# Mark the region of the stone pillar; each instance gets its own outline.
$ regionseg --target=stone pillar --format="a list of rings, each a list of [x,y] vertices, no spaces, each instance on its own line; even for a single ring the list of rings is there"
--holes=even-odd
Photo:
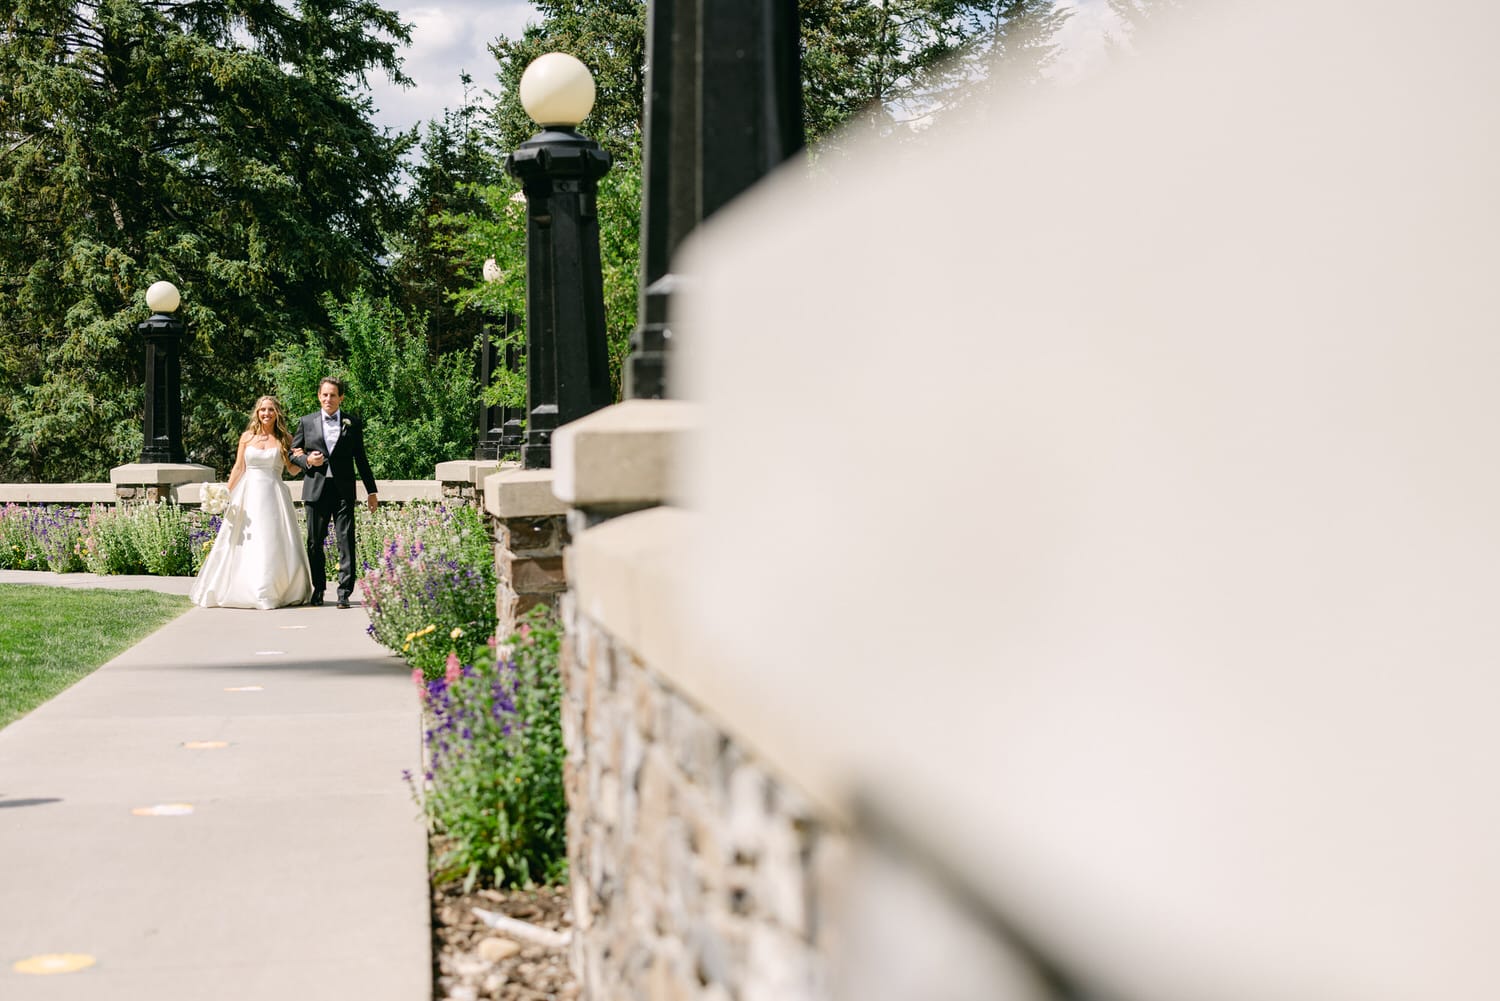
[[[491,474],[483,480],[484,508],[494,539],[497,576],[498,635],[505,636],[514,629],[518,618],[540,603],[556,609],[566,585],[562,554],[570,539],[567,522],[567,506],[552,493],[553,471],[510,468]]]
[[[441,494],[444,501],[482,507],[483,483],[486,477],[495,472],[503,465],[495,461],[479,460],[454,460],[436,464],[435,478],[441,485]]]
[[[213,468],[205,465],[186,463],[133,463],[111,468],[110,481],[114,486],[117,502],[125,503],[168,501],[178,502],[177,489],[180,485],[215,481],[216,474]]]

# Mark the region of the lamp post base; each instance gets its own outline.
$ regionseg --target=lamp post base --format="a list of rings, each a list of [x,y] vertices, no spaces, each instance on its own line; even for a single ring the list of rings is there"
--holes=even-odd
[[[117,501],[123,503],[136,502],[177,501],[177,487],[190,483],[213,482],[218,477],[213,467],[190,463],[172,463],[138,462],[115,467],[110,470],[110,482],[114,485]]]

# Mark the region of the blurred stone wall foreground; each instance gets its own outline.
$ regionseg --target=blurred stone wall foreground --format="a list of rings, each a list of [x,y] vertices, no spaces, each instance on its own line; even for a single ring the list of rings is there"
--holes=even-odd
[[[575,523],[567,563],[575,898],[586,913],[576,948],[590,998],[945,998],[1078,996],[1156,1001],[1371,1001],[1500,997],[1500,969],[1488,957],[1500,925],[1500,800],[1493,794],[1500,643],[1500,350],[1493,287],[1500,263],[1500,65],[1490,56],[1500,10],[1475,0],[1414,7],[1385,0],[1269,4],[1221,2],[1083,88],[1015,102],[897,162],[873,147],[812,180],[787,171],[719,215],[691,246],[692,297],[673,322],[699,427],[687,436],[669,508]],[[689,809],[635,761],[676,761],[706,731],[705,773],[752,761],[799,820],[799,914],[818,916],[772,990],[760,945],[788,926],[773,900],[754,901],[743,936],[691,937],[735,887],[763,885],[718,835],[729,815]],[[582,726],[600,671],[650,718],[686,713],[684,728]],[[640,821],[653,796],[667,796],[660,837]],[[712,899],[684,903],[690,878]]]

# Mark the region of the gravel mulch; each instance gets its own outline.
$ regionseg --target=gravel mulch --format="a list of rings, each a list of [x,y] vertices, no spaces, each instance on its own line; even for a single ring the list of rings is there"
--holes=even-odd
[[[567,932],[572,928],[568,887],[543,887],[530,890],[501,891],[482,889],[463,895],[461,883],[433,889],[433,924],[435,964],[434,1000],[443,1001],[574,1001],[580,992],[569,967],[567,949],[550,949],[513,939],[485,925],[471,910],[476,907],[505,915],[552,931]]]

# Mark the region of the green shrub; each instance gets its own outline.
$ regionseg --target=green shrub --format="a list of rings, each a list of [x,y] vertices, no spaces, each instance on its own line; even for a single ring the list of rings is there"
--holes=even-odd
[[[143,573],[145,569],[144,559],[138,549],[125,512],[115,506],[93,505],[86,519],[83,556],[89,571],[102,575]]]
[[[216,540],[222,524],[222,514],[208,514],[199,509],[191,509],[186,512],[189,530],[189,547],[192,562],[191,573],[195,576],[200,572]]]
[[[167,576],[188,576],[196,572],[207,554],[205,543],[211,544],[213,537],[203,526],[211,519],[199,511],[185,509],[174,503],[162,502],[112,506],[94,504],[82,526],[81,555],[86,569],[97,574],[149,574]]]
[[[564,749],[561,726],[562,683],[558,664],[561,633],[553,616],[539,607],[506,643],[467,646],[470,664],[463,664],[457,651],[449,655],[443,676],[424,683],[426,769],[418,796],[432,828],[445,837],[444,849],[432,862],[435,881],[465,880],[466,892],[476,884],[499,887],[561,882],[566,878],[566,802],[563,783]]]
[[[331,349],[289,342],[275,348],[263,369],[276,394],[293,416],[316,411],[319,379],[329,375],[343,378],[347,385],[346,408],[366,420],[366,450],[377,479],[430,478],[437,462],[472,455],[477,434],[475,408],[478,397],[472,352],[452,352],[434,359],[429,356],[425,315],[407,313],[390,301],[359,292],[345,302],[329,302],[329,311],[336,333]]]
[[[82,554],[82,516],[76,508],[65,506],[48,506],[34,509],[32,524],[33,537],[44,558],[46,569],[56,573],[80,572],[86,569]]]
[[[163,576],[187,576],[193,573],[193,556],[191,546],[191,528],[182,507],[172,503],[149,503],[129,506],[125,510],[124,517],[146,573]]]
[[[32,527],[33,508],[8,502],[0,512],[0,569],[29,570],[46,569],[45,557],[37,543]]]
[[[371,623],[369,632],[379,642],[400,653],[429,679],[442,674],[455,630],[468,635],[488,636],[496,626],[494,559],[488,533],[478,512],[473,507],[423,504],[389,515],[357,540],[360,584]]]

